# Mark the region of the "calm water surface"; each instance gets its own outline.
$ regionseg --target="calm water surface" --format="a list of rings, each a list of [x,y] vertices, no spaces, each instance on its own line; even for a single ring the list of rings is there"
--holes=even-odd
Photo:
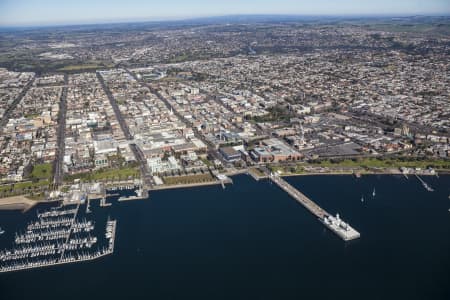
[[[267,181],[256,182],[244,174],[234,178],[234,185],[223,189],[219,186],[151,192],[149,200],[136,202],[116,202],[109,208],[93,207],[91,217],[104,220],[108,215],[118,220],[115,254],[96,261],[0,275],[0,299],[251,299],[450,299],[450,176],[424,178],[437,191],[428,193],[415,178],[406,179],[399,176],[368,176],[358,179],[348,176],[315,176],[288,178],[287,180],[331,213],[338,213],[361,233],[361,239],[346,243],[329,231],[314,217],[279,188]],[[8,232],[0,237],[0,249],[11,248],[15,230],[23,231],[27,222],[35,217],[36,211],[25,213],[0,211],[0,225]],[[376,198],[371,195],[375,187]]]

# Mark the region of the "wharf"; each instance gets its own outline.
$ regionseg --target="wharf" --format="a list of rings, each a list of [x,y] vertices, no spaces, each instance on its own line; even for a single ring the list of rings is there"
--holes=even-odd
[[[151,190],[166,190],[173,189],[188,188],[192,188],[206,186],[220,185],[222,184],[220,180],[215,180],[213,181],[203,182],[193,183],[183,184],[179,184],[165,185],[167,184],[161,185],[156,185],[152,186]],[[231,181],[226,181],[225,184],[230,184],[233,182]]]
[[[269,178],[282,189],[290,195],[290,196],[296,200],[312,213],[320,219],[322,219],[330,214],[323,209],[314,202],[288,183],[283,179],[279,176],[275,175],[270,175]]]
[[[81,204],[78,204],[74,212],[73,216],[72,220],[71,218],[70,228],[67,235],[65,240],[65,244],[67,244],[69,242],[70,236],[72,232],[74,223],[75,223],[78,212],[80,205]],[[61,260],[64,256],[65,249],[64,248],[61,252]]]
[[[341,220],[338,214],[336,217],[332,217],[328,212],[323,209],[313,201],[306,196],[288,183],[284,179],[279,176],[274,174],[270,174],[269,178],[277,185],[283,190],[289,194],[294,199],[301,204],[314,215],[329,229],[345,241],[356,239],[360,237],[360,234],[356,230],[346,223]]]
[[[429,192],[433,192],[434,190],[431,186],[426,183],[423,179],[418,176],[420,175],[415,174],[416,178],[420,181],[424,188]]]
[[[125,201],[131,201],[142,200],[146,200],[147,198],[140,196],[123,196],[119,197],[118,201],[120,202]]]
[[[260,171],[258,171],[254,168],[249,168],[246,173],[252,177],[255,181],[258,181],[262,179],[266,179],[268,177]],[[260,173],[262,174],[257,174]]]

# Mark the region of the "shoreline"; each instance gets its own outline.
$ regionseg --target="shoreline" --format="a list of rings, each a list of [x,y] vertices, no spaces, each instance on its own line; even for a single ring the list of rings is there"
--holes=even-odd
[[[188,184],[166,185],[159,186],[149,189],[149,192],[159,190],[165,190],[185,188],[190,188],[206,186],[221,185],[221,181],[213,181],[215,182],[194,183]],[[355,176],[355,173],[351,172],[331,172],[321,173],[317,172],[315,173],[305,173],[299,174],[283,173],[279,175],[282,177],[287,177],[310,176]],[[366,176],[385,175],[402,176],[406,175],[400,172],[372,172],[368,173],[360,173],[360,177]],[[257,176],[257,179],[248,172],[238,172],[233,175],[228,173],[227,176],[232,177],[246,174],[256,180],[260,180],[269,178],[266,176]],[[436,174],[418,174],[417,175],[421,176],[432,177],[436,177]],[[450,175],[450,172],[444,172],[446,173],[441,173],[441,175]],[[414,176],[415,174],[405,174],[410,176]]]
[[[355,176],[359,174],[357,178],[365,176],[387,175],[400,176],[412,176],[416,175],[428,177],[439,177],[439,175],[450,175],[450,172],[444,172],[433,174],[426,173],[422,174],[404,174],[399,171],[395,172],[391,171],[367,172],[355,172],[351,171],[345,172],[329,171],[327,172],[313,172],[294,174],[296,173],[282,173],[278,176],[285,177],[316,176]],[[39,201],[27,198],[26,195],[20,195],[18,196],[0,198],[0,210],[21,210],[22,212],[26,212],[35,206],[41,203],[47,203],[50,201]],[[212,186],[233,184],[232,180],[223,182],[217,181],[182,184],[154,186],[148,190],[149,192],[153,191],[166,190]],[[269,178],[266,176],[260,176],[260,174],[255,174],[246,170],[226,174],[231,178],[235,176],[246,174],[251,177],[256,181]],[[93,198],[89,199],[93,201]]]
[[[381,171],[379,172],[327,172],[319,173],[321,172],[307,173],[298,173],[300,174],[292,173],[283,173],[279,175],[282,176],[290,177],[295,176],[311,176],[330,175],[334,176],[341,175],[349,175],[356,176],[358,173],[360,177],[364,176],[377,175],[389,175],[414,176],[414,175],[430,177],[437,177],[440,175],[450,175],[450,172],[444,172],[433,174],[426,173],[420,174],[422,173],[417,173],[405,174],[401,172],[393,172]],[[267,176],[263,177],[267,179]]]
[[[30,199],[23,195],[19,195],[21,196],[17,196],[2,198],[0,198],[0,210],[22,210],[22,212],[25,212],[29,210],[39,203],[41,201],[38,201]]]
[[[167,185],[155,186],[150,189],[149,190],[149,191],[164,190],[174,189],[189,188],[200,187],[204,186],[208,186],[221,185],[221,182],[219,181],[212,181],[210,182],[197,183],[183,184]]]

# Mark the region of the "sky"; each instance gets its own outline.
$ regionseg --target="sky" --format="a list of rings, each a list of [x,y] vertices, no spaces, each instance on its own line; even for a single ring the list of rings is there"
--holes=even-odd
[[[450,15],[450,0],[221,0],[103,0],[0,0],[0,26],[54,25],[59,24],[78,24],[134,21],[186,19],[199,17],[233,15],[262,14],[321,15]]]

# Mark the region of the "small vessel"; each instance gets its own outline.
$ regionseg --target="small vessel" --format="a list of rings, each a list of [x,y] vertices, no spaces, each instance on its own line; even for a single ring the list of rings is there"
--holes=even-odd
[[[376,196],[376,192],[374,187],[372,195],[374,198]]]
[[[5,232],[0,226],[0,235],[4,234]]]
[[[364,197],[362,195],[361,199],[361,202],[364,202]]]

